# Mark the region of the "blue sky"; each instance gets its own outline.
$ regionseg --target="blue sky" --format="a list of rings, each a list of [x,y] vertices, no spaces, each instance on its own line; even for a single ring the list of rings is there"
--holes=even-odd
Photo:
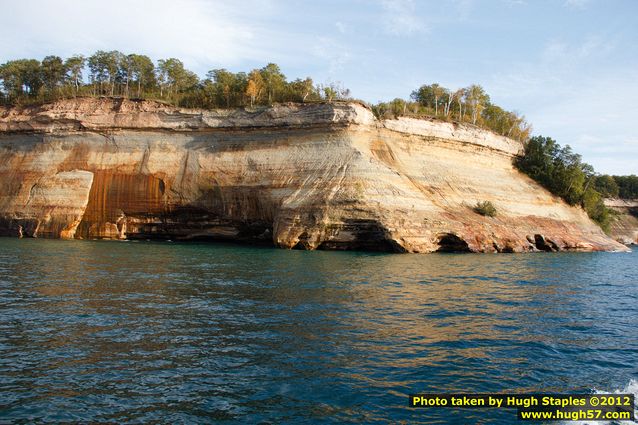
[[[202,77],[210,69],[225,67],[234,71],[248,70],[272,61],[278,63],[289,78],[312,76],[316,82],[342,82],[354,96],[370,102],[408,96],[420,84],[436,82],[453,89],[475,83],[483,85],[495,103],[525,115],[534,127],[534,133],[550,136],[574,148],[601,173],[638,174],[638,0],[448,0],[428,1],[392,0],[264,1],[156,0],[67,1],[2,1],[3,24],[0,28],[0,61],[25,57],[41,58],[51,53],[66,56],[76,53],[89,54],[100,48],[147,54],[154,59],[177,57]]]

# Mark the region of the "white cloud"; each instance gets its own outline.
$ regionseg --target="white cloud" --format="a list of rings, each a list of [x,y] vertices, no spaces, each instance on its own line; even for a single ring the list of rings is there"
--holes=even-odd
[[[151,1],[113,0],[107,2],[92,0],[79,1],[63,0],[52,2],[37,0],[26,0],[12,3],[4,9],[6,19],[0,27],[0,39],[5,40],[0,47],[0,58],[30,57],[53,53],[65,56],[75,53],[91,53],[99,49],[116,49],[126,52],[140,52],[155,58],[177,57],[183,60],[187,66],[204,70],[215,64],[233,65],[245,60],[266,58],[270,53],[277,53],[278,46],[269,46],[258,34],[266,30],[259,27],[259,16],[268,15],[272,6],[267,2],[250,1],[241,3],[241,8],[228,2],[208,0],[155,0]]]
[[[420,20],[415,11],[416,6],[414,0],[382,0],[381,4],[385,12],[384,18],[384,28],[387,33],[394,35],[410,35],[427,31],[427,28],[424,22]]]

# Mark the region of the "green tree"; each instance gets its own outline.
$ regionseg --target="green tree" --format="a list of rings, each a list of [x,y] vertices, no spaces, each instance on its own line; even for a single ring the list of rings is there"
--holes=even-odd
[[[27,93],[31,96],[36,96],[38,95],[43,84],[42,79],[41,66],[39,61],[33,59],[29,59],[24,61],[22,70],[23,74],[23,83],[26,88]]]
[[[483,110],[490,102],[490,98],[481,86],[475,84],[467,88],[466,95],[467,100],[469,105],[471,109],[471,116],[472,122],[475,126]]]
[[[165,60],[159,60],[157,70],[157,79],[160,86],[160,96],[164,97],[164,93],[170,98],[180,93],[183,93],[193,88],[197,85],[199,80],[194,73],[184,68],[183,63],[178,59],[174,58],[170,58]]]
[[[618,197],[619,193],[619,187],[615,180],[612,176],[608,175],[602,175],[595,178],[595,190],[599,192],[603,196],[609,198],[614,198]]]
[[[435,96],[434,92],[433,85],[423,85],[412,92],[410,96],[413,100],[417,102],[421,105],[428,108],[434,109],[435,101]],[[435,83],[435,85],[439,85]]]
[[[595,182],[596,178],[593,167],[588,164],[582,162],[580,155],[574,153],[568,145],[563,148],[554,140],[547,137],[537,136],[532,138],[525,144],[524,154],[515,160],[516,166],[553,193],[559,196],[572,205],[580,205],[588,214],[594,220],[605,230],[608,226],[609,214],[603,203],[601,194],[595,190]]]
[[[217,69],[208,72],[207,76],[213,83],[213,88],[216,98],[216,104],[223,105],[228,108],[231,106],[231,103],[234,99],[236,93],[235,92],[238,87],[236,75],[233,73],[225,69]]]
[[[465,89],[461,88],[462,89],[458,89],[455,93],[454,96],[457,102],[458,108],[458,119],[459,121],[463,121],[464,112],[465,108],[466,94],[467,94]]]
[[[306,101],[308,97],[315,93],[315,89],[313,81],[310,77],[303,80],[299,79],[294,80],[290,85],[291,90],[292,94],[294,100],[304,102]]]
[[[627,176],[613,176],[619,188],[619,197],[623,199],[638,199],[638,176],[634,175]]]
[[[450,114],[450,113],[454,100],[455,100],[456,92],[453,91],[448,89],[444,89],[445,102],[444,105],[444,114],[447,118]]]
[[[41,67],[43,85],[50,94],[55,94],[59,87],[63,85],[66,74],[66,70],[62,58],[55,56],[47,56],[42,60]]]
[[[484,126],[499,134],[519,140],[524,141],[528,139],[531,128],[524,117],[520,116],[515,112],[509,112],[494,104],[488,103],[483,110],[482,117]]]
[[[89,57],[87,62],[89,69],[89,78],[94,88],[94,94],[102,95],[105,94],[104,86],[109,87],[112,79],[116,76],[112,75],[113,70],[117,71],[117,64],[111,63],[114,57],[108,52],[100,50]]]
[[[337,92],[335,88],[331,85],[325,85],[327,86],[322,86],[322,90],[325,98],[330,104],[337,96]]]
[[[13,99],[17,98],[24,93],[23,74],[23,69],[21,61],[17,60],[15,61],[9,61],[1,65],[0,66],[0,78],[2,81],[2,86],[7,98],[9,99]]]
[[[10,100],[20,101],[24,96],[35,97],[38,95],[43,84],[42,77],[41,66],[39,61],[32,59],[21,59],[7,62],[0,66],[0,77],[2,84],[7,96]]]
[[[86,63],[86,58],[82,55],[74,55],[67,59],[64,64],[64,68],[66,72],[67,81],[70,81],[74,88],[74,95],[77,95],[79,89],[82,82],[83,75],[83,71]]]
[[[138,98],[142,96],[142,89],[150,91],[154,88],[156,84],[154,70],[155,72],[155,67],[152,61],[148,56],[136,54],[129,54],[127,60],[130,67],[130,78],[132,82],[137,88],[137,96]]]
[[[278,95],[284,91],[286,81],[286,77],[282,73],[278,65],[270,63],[260,70],[261,75],[264,82],[265,88],[268,98],[268,105],[278,100]]]
[[[446,89],[442,87],[437,83],[435,83],[431,85],[432,91],[434,98],[435,116],[439,115],[438,114],[438,107],[440,99],[444,96],[447,89]]]
[[[395,117],[404,116],[406,113],[407,107],[407,103],[404,99],[396,98],[390,102],[389,107],[390,110],[394,118]]]
[[[159,96],[175,104],[190,107],[233,107],[258,104],[271,104],[275,102],[295,101],[348,99],[351,92],[338,82],[316,87],[310,77],[288,82],[278,65],[271,63],[248,74],[244,72],[234,73],[223,68],[210,71],[201,83],[196,74],[186,69],[180,59],[172,58],[159,60],[156,67],[148,56],[133,53],[126,55],[116,50],[110,51],[99,50],[86,58],[78,54],[65,60],[57,56],[46,56],[42,62],[30,59],[10,61],[0,65],[0,101],[7,104],[57,99],[66,96],[76,96],[80,93],[96,96],[136,96],[140,98]]]

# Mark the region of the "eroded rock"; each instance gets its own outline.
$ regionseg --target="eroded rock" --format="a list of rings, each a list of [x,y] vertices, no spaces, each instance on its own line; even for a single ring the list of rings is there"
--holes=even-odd
[[[471,126],[424,120],[401,119],[378,122],[368,108],[356,103],[298,105],[292,104],[251,111],[206,111],[172,108],[155,102],[114,99],[75,99],[32,108],[0,109],[0,234],[14,236],[126,239],[229,240],[271,244],[288,249],[356,249],[410,252],[457,251],[490,252],[526,252],[536,250],[621,250],[625,248],[603,234],[583,211],[563,203],[513,167],[512,158],[522,149],[520,143]],[[472,205],[489,199],[499,212],[494,218],[474,214]]]
[[[613,210],[616,214],[612,216],[610,227],[610,235],[619,242],[628,245],[638,245],[638,199],[633,200],[611,199],[605,199],[605,205]]]

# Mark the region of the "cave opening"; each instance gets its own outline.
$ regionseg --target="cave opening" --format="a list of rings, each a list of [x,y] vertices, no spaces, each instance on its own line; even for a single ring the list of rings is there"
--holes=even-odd
[[[537,249],[541,251],[550,252],[559,251],[557,244],[550,240],[545,238],[544,236],[539,234],[534,234],[534,243]]]
[[[454,234],[450,233],[445,233],[439,237],[438,242],[439,247],[436,252],[470,252],[469,246],[466,241]]]

